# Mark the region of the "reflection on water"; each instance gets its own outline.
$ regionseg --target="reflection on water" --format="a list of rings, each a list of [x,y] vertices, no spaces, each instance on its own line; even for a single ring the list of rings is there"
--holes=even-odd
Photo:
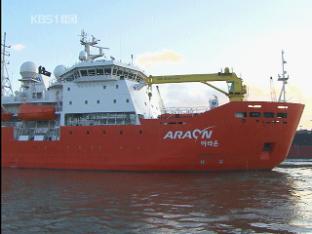
[[[213,233],[225,232],[236,233],[244,232],[249,233],[269,232],[274,233],[312,232],[312,179],[311,166],[278,168],[271,172],[215,173],[202,174],[182,173],[116,173],[80,171],[34,170],[2,169],[2,233],[30,232],[47,233],[59,232],[68,233],[205,233],[209,231]]]

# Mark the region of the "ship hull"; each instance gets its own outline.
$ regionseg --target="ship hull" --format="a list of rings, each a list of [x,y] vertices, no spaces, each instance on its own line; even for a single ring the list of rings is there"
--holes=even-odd
[[[291,103],[249,102],[231,102],[201,114],[190,116],[177,116],[155,119],[141,119],[141,125],[95,126],[65,126],[60,128],[60,139],[55,141],[19,141],[14,139],[14,129],[9,127],[2,127],[2,167],[27,168],[74,169],[122,171],[215,171],[238,170],[270,170],[286,158],[303,110],[304,105]],[[257,117],[248,117],[251,112],[287,112],[287,119]],[[243,118],[234,117],[236,112],[245,112],[249,115]],[[287,106],[287,109],[279,109],[278,106]]]

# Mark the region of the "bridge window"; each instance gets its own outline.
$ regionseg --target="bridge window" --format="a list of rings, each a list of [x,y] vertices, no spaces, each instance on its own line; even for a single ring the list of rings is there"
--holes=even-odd
[[[105,71],[105,75],[110,75],[111,73],[111,68],[107,68],[103,71]]]
[[[87,76],[87,70],[80,70],[81,76]]]
[[[76,79],[80,77],[78,70],[75,70],[73,75],[74,75],[75,80]]]
[[[94,76],[95,74],[95,70],[94,69],[90,70],[92,69],[88,70],[88,75],[90,76]]]
[[[123,71],[122,70],[118,70],[117,73],[118,76],[122,75]]]
[[[103,69],[97,69],[96,72],[97,75],[103,75],[104,73]]]

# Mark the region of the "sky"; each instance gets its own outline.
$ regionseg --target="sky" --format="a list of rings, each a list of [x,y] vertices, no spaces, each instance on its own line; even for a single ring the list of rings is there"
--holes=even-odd
[[[310,70],[312,66],[312,0],[195,0],[151,0],[147,1],[137,0],[91,0],[87,1],[77,0],[3,0],[1,10],[2,35],[7,32],[7,41],[11,45],[8,69],[14,91],[18,89],[19,67],[24,61],[32,61],[50,71],[60,64],[70,66],[77,62],[79,51],[83,49],[79,43],[79,35],[82,29],[101,40],[100,45],[111,48],[106,52],[107,57],[112,56],[123,62],[130,62],[132,53],[134,57],[134,63],[150,75],[209,73],[215,73],[227,66],[243,79],[248,88],[247,100],[258,100],[271,101],[271,93],[279,94],[282,85],[277,80],[277,75],[281,73],[281,50],[285,50],[286,69],[290,77],[286,90],[287,90],[287,101],[305,103],[305,109],[298,128],[312,128],[312,74]],[[161,86],[160,91],[166,106],[207,106],[209,100],[214,94],[218,96],[221,104],[228,101],[225,96],[202,84],[171,84]],[[216,84],[221,88],[226,88],[225,84]],[[275,81],[270,85],[271,75]]]

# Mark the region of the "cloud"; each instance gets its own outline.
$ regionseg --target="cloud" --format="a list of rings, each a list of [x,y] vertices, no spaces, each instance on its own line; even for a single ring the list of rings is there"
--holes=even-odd
[[[20,51],[24,49],[25,47],[26,46],[20,43],[19,43],[17,44],[12,45],[12,49],[16,51]]]
[[[166,49],[163,50],[155,52],[149,52],[138,55],[136,59],[136,62],[138,65],[146,68],[151,67],[155,65],[164,64],[177,64],[183,61],[183,56],[180,54],[174,51]]]

